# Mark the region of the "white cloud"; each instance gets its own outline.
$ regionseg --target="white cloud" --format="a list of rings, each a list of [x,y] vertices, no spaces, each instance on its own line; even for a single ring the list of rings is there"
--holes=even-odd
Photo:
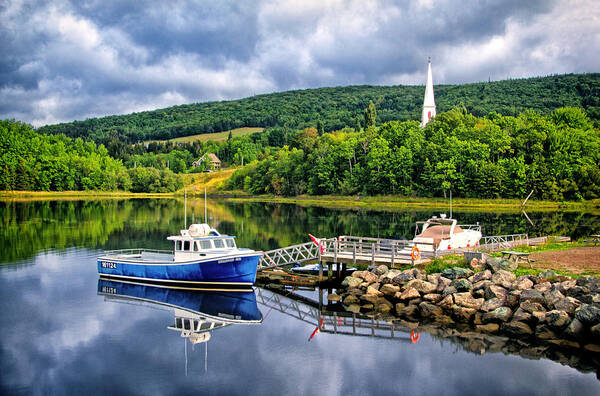
[[[558,2],[533,1],[525,3],[489,0],[459,12],[452,1],[415,0],[411,2],[384,0],[344,1],[340,0],[274,1],[267,0],[245,8],[224,3],[200,9],[195,3],[178,2],[121,15],[120,3],[97,3],[85,14],[66,0],[33,6],[29,1],[10,1],[0,13],[0,33],[8,37],[0,45],[9,55],[0,66],[0,117],[20,119],[37,125],[133,111],[138,111],[191,102],[239,98],[258,93],[322,86],[362,84],[424,84],[427,55],[432,56],[435,83],[457,83],[571,72],[594,72],[600,62],[600,3],[589,0]]]

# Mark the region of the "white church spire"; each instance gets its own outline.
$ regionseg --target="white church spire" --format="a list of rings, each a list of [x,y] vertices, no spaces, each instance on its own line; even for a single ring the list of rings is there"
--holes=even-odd
[[[436,109],[434,97],[433,84],[432,77],[431,62],[429,57],[428,64],[428,71],[427,80],[424,99],[421,122],[421,127],[425,127],[432,117],[436,116]]]

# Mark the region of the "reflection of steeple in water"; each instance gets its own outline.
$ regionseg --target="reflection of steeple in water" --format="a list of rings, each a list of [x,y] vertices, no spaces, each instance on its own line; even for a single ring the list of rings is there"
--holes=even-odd
[[[257,306],[256,297],[254,291],[239,292],[227,291],[209,291],[176,289],[142,284],[132,284],[102,279],[98,280],[98,294],[104,296],[106,301],[126,303],[134,303],[152,308],[173,309],[174,319],[173,325],[166,327],[171,330],[179,331],[182,338],[184,338],[185,370],[187,376],[187,340],[193,345],[204,343],[205,347],[205,371],[207,367],[207,343],[211,338],[211,332],[234,324],[262,324],[263,317]]]

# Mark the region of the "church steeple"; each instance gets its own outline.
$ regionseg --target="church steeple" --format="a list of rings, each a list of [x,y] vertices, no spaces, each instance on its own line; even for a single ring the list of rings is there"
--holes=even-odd
[[[427,80],[424,99],[421,122],[421,127],[425,127],[432,117],[436,116],[436,109],[434,97],[433,84],[432,78],[431,61],[429,57],[428,64],[428,71]]]

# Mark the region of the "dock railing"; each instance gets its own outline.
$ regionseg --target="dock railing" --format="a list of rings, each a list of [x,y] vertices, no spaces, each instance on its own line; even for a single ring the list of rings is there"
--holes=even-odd
[[[491,236],[482,236],[480,244],[480,248],[498,249],[505,248],[509,248],[520,245],[529,244],[528,234],[507,234],[509,235]]]

